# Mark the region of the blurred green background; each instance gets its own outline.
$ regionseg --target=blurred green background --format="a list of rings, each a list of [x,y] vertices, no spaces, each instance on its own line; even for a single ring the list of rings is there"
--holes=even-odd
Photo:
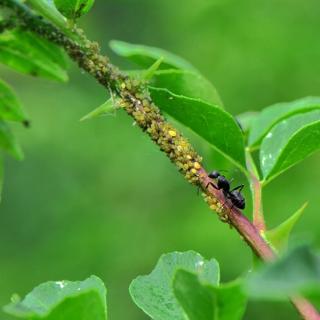
[[[15,128],[25,152],[25,161],[19,162],[8,158],[6,162],[6,177],[0,216],[0,305],[7,303],[14,292],[24,295],[40,282],[63,279],[78,280],[93,274],[100,276],[108,287],[109,319],[148,319],[131,301],[128,292],[129,282],[139,274],[149,273],[162,253],[178,250],[196,250],[207,258],[214,257],[221,263],[222,281],[227,281],[247,272],[252,260],[250,251],[235,232],[219,221],[197,194],[196,189],[188,185],[164,155],[132,124],[133,120],[120,111],[116,115],[82,123],[78,119],[105,100],[107,93],[72,64],[69,84],[61,84],[19,75],[1,68],[1,76],[15,87],[32,121],[31,129]],[[280,1],[188,0],[183,1],[161,0],[97,0],[92,12],[81,20],[80,25],[86,29],[90,38],[99,41],[115,63],[124,68],[130,67],[126,62],[111,54],[108,45],[109,40],[116,39],[161,47],[185,57],[215,84],[223,99],[227,110],[235,115],[250,110],[258,110],[275,102],[292,100],[309,95],[320,95],[320,61],[319,18],[320,4],[318,0],[284,0]],[[264,190],[264,204],[267,223],[272,227],[284,220],[307,200],[310,202],[305,214],[295,230],[294,237],[314,242],[319,248],[320,242],[319,215],[320,155],[316,154],[278,178]],[[289,303],[262,303],[249,303],[245,319],[299,319]],[[208,147],[185,131],[202,153],[208,168],[229,168],[228,164],[217,160]],[[245,180],[233,169],[229,174],[239,182]],[[250,216],[250,204],[246,212]],[[0,319],[8,319],[2,313]]]

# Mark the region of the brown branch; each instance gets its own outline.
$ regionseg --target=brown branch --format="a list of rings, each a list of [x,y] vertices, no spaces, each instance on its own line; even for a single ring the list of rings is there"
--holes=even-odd
[[[211,180],[208,177],[207,173],[203,168],[199,172],[202,189],[206,191],[204,193],[206,202],[210,205],[210,208],[217,212],[221,220],[228,223],[238,231],[241,236],[251,248],[255,253],[260,258],[265,261],[269,261],[274,259],[275,255],[273,251],[269,245],[260,234],[259,230],[249,221],[245,215],[244,215],[225,198],[222,191],[217,190],[209,185],[207,189],[206,187]]]
[[[16,0],[0,0],[0,5],[10,8],[24,23],[26,28],[51,41],[63,47],[68,54],[79,66],[90,74],[109,91],[110,90],[120,98],[120,107],[124,109],[149,136],[170,159],[190,183],[202,188],[205,200],[214,211],[218,213],[220,219],[236,229],[240,235],[255,253],[259,257],[266,262],[275,258],[275,254],[269,245],[261,235],[258,229],[236,208],[225,198],[222,192],[207,185],[210,180],[201,163],[201,158],[186,139],[163,117],[158,108],[151,100],[146,85],[125,75],[109,62],[108,58],[101,56],[98,44],[88,41],[79,30],[74,30],[82,39],[81,44],[76,43],[51,24],[35,15],[28,7]],[[319,320],[320,316],[314,307],[307,300],[296,298],[291,300],[304,320]]]

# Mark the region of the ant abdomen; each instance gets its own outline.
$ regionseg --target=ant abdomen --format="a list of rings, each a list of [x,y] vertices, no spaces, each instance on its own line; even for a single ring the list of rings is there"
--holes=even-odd
[[[240,209],[245,209],[245,198],[243,196],[240,191],[231,191],[229,197],[234,206]]]

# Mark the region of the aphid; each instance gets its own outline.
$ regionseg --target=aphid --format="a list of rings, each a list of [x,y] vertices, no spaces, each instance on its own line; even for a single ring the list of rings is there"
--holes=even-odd
[[[231,190],[230,189],[230,183],[226,177],[222,175],[217,171],[214,171],[208,174],[209,178],[217,180],[217,184],[216,186],[213,182],[209,182],[206,187],[210,185],[216,189],[218,190],[222,190],[225,197],[231,201],[233,206],[234,206],[240,209],[244,209],[245,207],[245,199],[241,192],[244,186],[243,184],[238,186]]]

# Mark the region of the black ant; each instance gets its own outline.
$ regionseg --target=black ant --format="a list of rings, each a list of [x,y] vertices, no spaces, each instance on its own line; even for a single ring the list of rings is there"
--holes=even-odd
[[[216,189],[218,190],[222,190],[224,195],[227,199],[230,199],[233,205],[234,206],[240,209],[244,209],[245,207],[245,199],[241,192],[244,186],[243,184],[240,185],[231,190],[230,189],[230,183],[225,176],[221,175],[218,171],[214,171],[208,174],[209,178],[217,180],[217,185],[211,182],[208,183],[206,187],[210,185]]]

